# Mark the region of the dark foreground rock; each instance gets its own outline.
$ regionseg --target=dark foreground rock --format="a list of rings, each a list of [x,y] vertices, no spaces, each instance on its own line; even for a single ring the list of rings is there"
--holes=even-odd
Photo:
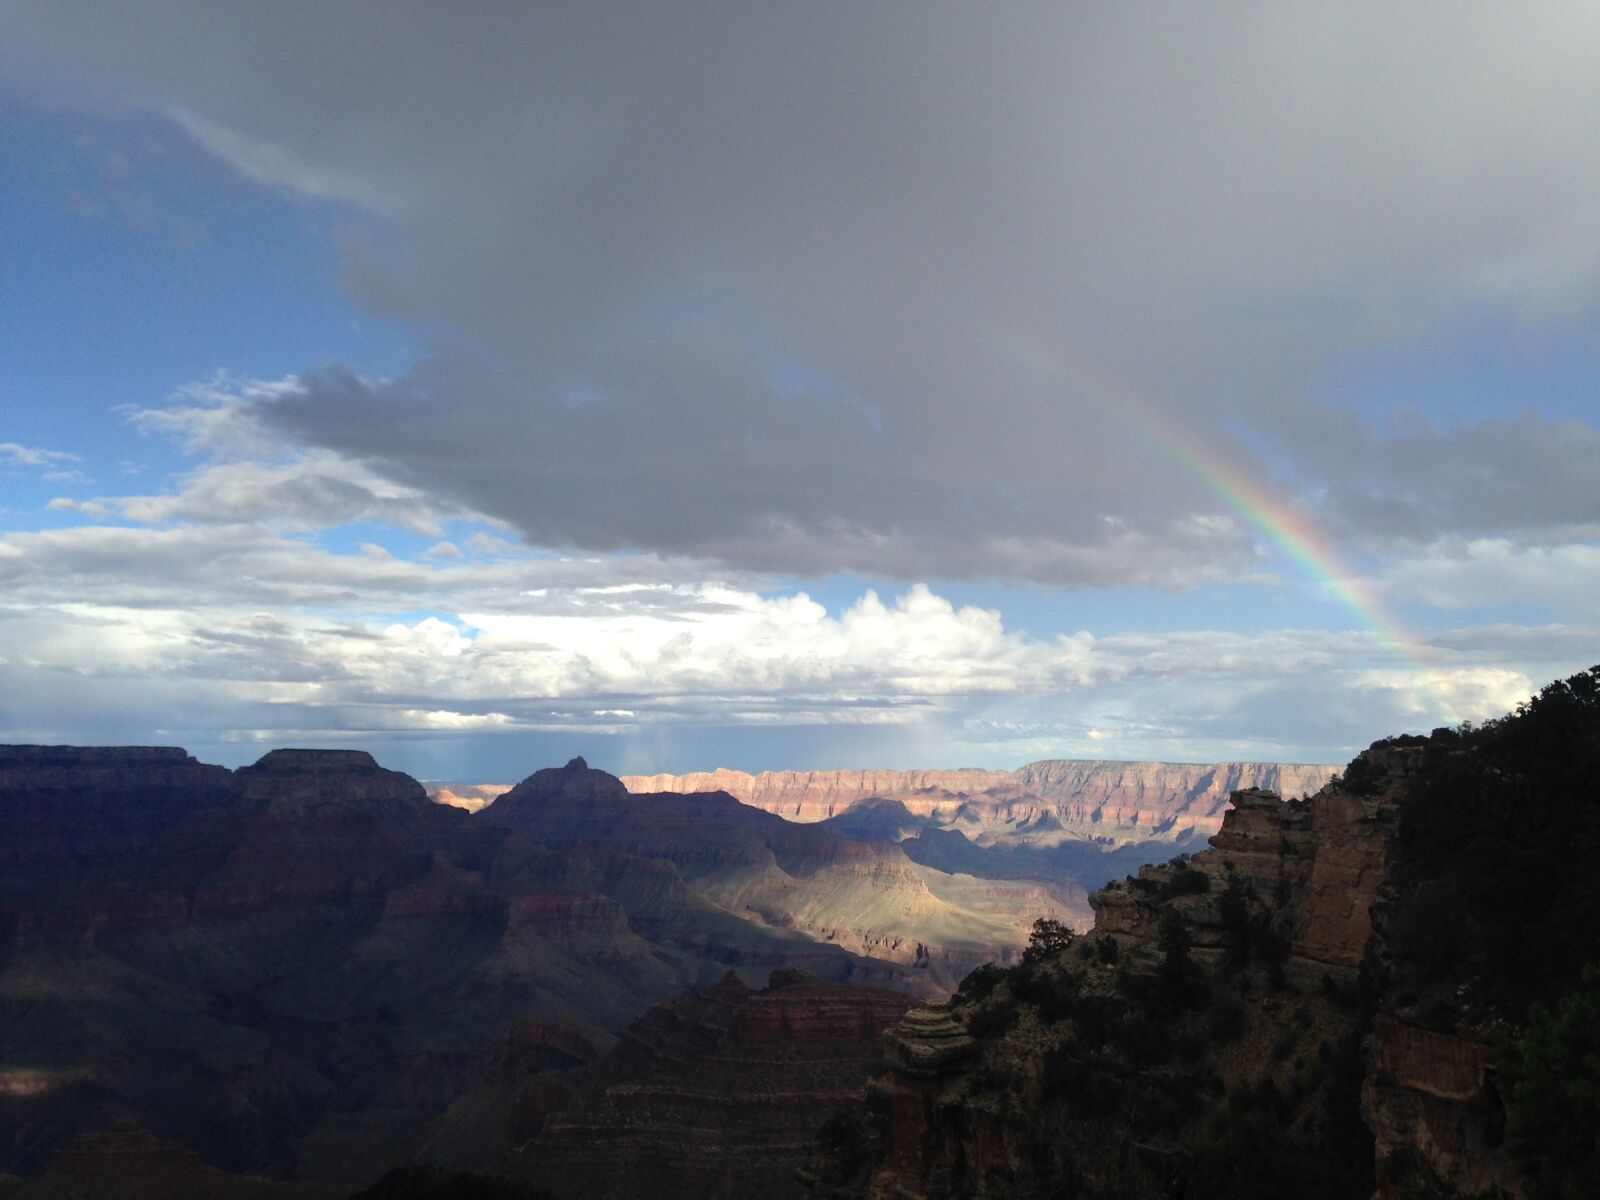
[[[569,1200],[687,1200],[705,1197],[789,1197],[803,1194],[794,1173],[807,1159],[819,1127],[838,1113],[859,1113],[866,1081],[882,1063],[883,1035],[914,1002],[898,992],[828,983],[800,972],[777,971],[766,989],[753,990],[732,975],[692,1000],[657,1007],[632,1024],[613,1051],[572,1082],[572,1097],[548,1117],[520,1154],[520,1170]]]

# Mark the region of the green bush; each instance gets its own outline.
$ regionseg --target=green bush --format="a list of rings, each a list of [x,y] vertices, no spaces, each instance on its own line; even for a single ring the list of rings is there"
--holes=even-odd
[[[1600,969],[1590,965],[1583,970],[1580,986],[1551,1009],[1536,1007],[1524,1032],[1511,1043],[1504,1068],[1511,1117],[1507,1131],[1510,1151],[1540,1200],[1579,1200],[1600,1195],[1600,1043]]]
[[[1045,966],[1039,963],[1023,962],[1011,974],[1011,990],[1017,1000],[1035,1007],[1042,1021],[1053,1023],[1070,1016],[1079,981],[1077,976],[1062,968]]]
[[[958,1003],[972,1003],[986,999],[991,995],[999,984],[1008,978],[1009,972],[991,961],[980,965],[963,978],[952,998]]]
[[[1035,920],[1022,960],[1024,964],[1038,963],[1055,957],[1069,946],[1074,936],[1070,928],[1053,918],[1040,918]]]
[[[1207,893],[1210,888],[1210,878],[1206,872],[1191,867],[1180,859],[1166,881],[1164,892],[1167,897],[1174,897]]]
[[[973,1008],[967,1016],[966,1027],[972,1036],[984,1040],[997,1039],[1009,1031],[1015,1023],[1017,1016],[1017,1006],[1013,1000],[992,997]]]

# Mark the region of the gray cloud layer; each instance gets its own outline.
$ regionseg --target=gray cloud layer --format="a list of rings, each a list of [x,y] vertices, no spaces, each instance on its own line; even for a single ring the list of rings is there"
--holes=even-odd
[[[167,407],[128,413],[139,426],[182,442],[199,460],[169,493],[72,502],[87,520],[67,528],[0,532],[0,722],[13,738],[33,740],[190,741],[238,762],[268,743],[373,742],[423,757],[395,759],[436,773],[520,772],[571,749],[602,750],[610,764],[671,770],[729,761],[741,766],[1013,762],[1065,754],[1336,759],[1379,732],[1500,713],[1595,644],[1592,603],[1600,560],[1587,545],[1526,552],[1491,539],[1397,565],[1386,583],[1406,593],[1484,594],[1512,577],[1531,603],[1572,611],[1572,624],[1453,628],[1414,648],[1421,664],[1407,665],[1369,632],[1287,628],[1034,635],[1007,623],[999,611],[953,604],[922,584],[885,597],[869,592],[831,611],[802,593],[702,561],[633,554],[563,559],[513,546],[468,517],[445,514],[326,449],[302,450],[263,438],[251,400],[293,390],[259,383],[243,391],[198,386]],[[456,539],[424,547],[412,531],[438,525]]]
[[[1243,465],[1250,453],[1222,430],[1269,431],[1286,453],[1279,465],[1350,535],[1427,542],[1448,534],[1559,542],[1600,521],[1600,439],[1593,425],[1537,417],[1379,434],[1308,404],[1301,388],[1338,353],[1432,334],[1463,320],[1571,321],[1591,312],[1600,291],[1599,19],[1590,5],[1452,10],[1302,6],[613,5],[144,6],[126,20],[56,5],[0,16],[0,64],[36,87],[157,109],[253,180],[371,210],[375,232],[347,248],[346,285],[362,303],[437,332],[438,354],[402,380],[370,381],[331,369],[260,403],[273,426],[428,494],[506,520],[538,544],[692,554],[751,569],[1184,585],[1249,569],[1250,533],[1160,447],[1170,437]]]

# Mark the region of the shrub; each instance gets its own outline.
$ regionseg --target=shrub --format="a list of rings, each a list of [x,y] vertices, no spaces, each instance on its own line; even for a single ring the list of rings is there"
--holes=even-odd
[[[958,1003],[973,1003],[988,998],[1000,983],[1008,978],[1009,972],[992,962],[987,962],[976,968],[962,979],[953,998]]]
[[[1159,935],[1159,943],[1163,957],[1156,975],[1157,998],[1163,1006],[1169,1009],[1182,1009],[1194,1002],[1197,993],[1191,977],[1193,970],[1189,952],[1191,941],[1182,919],[1170,911],[1163,915]]]
[[[1180,860],[1175,864],[1176,868],[1167,879],[1164,890],[1166,897],[1172,897],[1207,893],[1210,887],[1210,879],[1206,872],[1190,867],[1187,863]]]
[[[1061,922],[1051,918],[1038,918],[1034,923],[1022,960],[1024,964],[1038,963],[1053,958],[1069,946],[1074,936],[1071,930]]]
[[[1014,1001],[993,997],[973,1008],[967,1016],[966,1025],[969,1032],[976,1038],[990,1040],[1002,1037],[1016,1023],[1017,1007]]]
[[[1511,1043],[1505,1065],[1511,1116],[1507,1132],[1511,1153],[1533,1186],[1534,1196],[1553,1200],[1600,1195],[1600,1145],[1595,1132],[1600,1126],[1600,967],[1585,967],[1580,986],[1551,1009],[1535,1008],[1525,1031]]]
[[[870,1131],[860,1118],[846,1111],[838,1111],[829,1117],[818,1129],[814,1139],[817,1159],[826,1164],[823,1174],[824,1181],[838,1185],[852,1180],[870,1164],[871,1144]]]

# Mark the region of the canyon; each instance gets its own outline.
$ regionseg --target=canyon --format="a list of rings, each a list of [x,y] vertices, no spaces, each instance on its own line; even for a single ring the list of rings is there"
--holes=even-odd
[[[1338,769],[1330,765],[1241,762],[1197,764],[1087,760],[1041,760],[1012,771],[962,770],[889,771],[879,770],[784,771],[755,774],[726,770],[678,775],[624,776],[623,783],[632,791],[724,791],[747,804],[797,822],[819,822],[840,818],[860,806],[886,801],[898,802],[919,829],[958,830],[980,846],[1050,845],[1083,840],[1109,847],[1143,843],[1200,844],[1219,829],[1231,792],[1257,786],[1292,795],[1315,793]]]
[[[799,1197],[804,1194],[794,1173],[808,1159],[818,1128],[837,1112],[858,1108],[867,1081],[882,1065],[884,1035],[914,1003],[911,997],[889,990],[828,983],[802,972],[780,969],[763,989],[753,990],[733,973],[692,999],[659,1006],[632,1024],[609,1055],[561,1080],[568,1098],[536,1125],[510,1159],[512,1170],[572,1200],[632,1200],[648,1180],[648,1195],[664,1200],[717,1196]]]
[[[1033,1196],[1064,1185],[1085,1196],[1315,1194],[1269,1154],[1254,1162],[1266,1190],[1236,1178],[1173,1190],[1160,1182],[1194,1170],[1184,1159],[1200,1143],[1222,1144],[1253,1119],[1245,1097],[1274,1096],[1284,1145],[1313,1162],[1331,1138],[1309,1145],[1321,1113],[1343,1105],[1346,1126],[1355,1125],[1362,1054],[1373,1063],[1362,1084],[1374,1115],[1400,1102],[1377,1094],[1437,1093],[1447,1083],[1481,1098],[1484,1075],[1467,1084],[1448,1054],[1430,1063],[1411,1055],[1411,1077],[1393,1072],[1396,1027],[1351,1006],[1384,891],[1398,817],[1397,799],[1416,754],[1374,749],[1363,765],[1384,774],[1390,786],[1366,795],[1336,783],[1291,802],[1261,787],[1236,792],[1209,849],[1104,886],[1090,897],[1096,918],[1088,934],[980,987],[971,980],[954,1002],[915,1008],[890,1035],[889,1072],[874,1083],[869,1102],[879,1141],[876,1171],[841,1180],[836,1164],[814,1164],[817,1191],[831,1197]],[[1040,1140],[1071,1143],[1041,1162]]]
[[[801,971],[820,985],[869,985],[896,994],[943,995],[981,961],[1014,959],[1034,918],[1086,919],[1083,890],[1036,881],[973,880],[912,863],[894,844],[787,822],[717,794],[637,796],[580,760],[536,773],[477,814],[431,802],[421,784],[355,750],[275,750],[235,772],[201,763],[179,748],[0,746],[0,1172],[35,1174],[70,1140],[130,1120],[226,1172],[354,1187],[427,1145],[444,1145],[468,1102],[538,1027],[537,1054],[565,1069],[604,1055],[641,1012],[710,989],[728,974],[765,988],[773,971]]]
[[[430,1164],[369,1193],[408,1196],[406,1177],[518,1196],[693,1198],[752,1194],[866,1200],[1057,1195],[1215,1199],[1583,1195],[1600,1170],[1582,1108],[1585,1013],[1600,1010],[1600,900],[1590,869],[1600,846],[1600,668],[1550,688],[1502,721],[1380,741],[1307,795],[1254,785],[1232,790],[1203,848],[1181,854],[1202,824],[1117,818],[1141,840],[1059,840],[1111,864],[1160,845],[1163,858],[1086,892],[1057,877],[985,877],[1002,866],[1060,864],[1021,839],[1057,835],[1042,789],[1082,790],[1093,772],[1043,763],[964,795],[968,774],[795,778],[783,786],[828,797],[799,823],[717,791],[649,791],[576,760],[536,772],[469,812],[356,751],[279,750],[232,772],[168,748],[0,747],[0,1196],[68,1195],[115,1175],[217,1195],[347,1196],[395,1165]],[[1200,788],[1205,779],[1113,764],[1098,773],[1152,815],[1157,782]],[[916,855],[975,864],[979,872],[931,867]]]
[[[1090,896],[1096,920],[1084,935],[1040,927],[1019,965],[974,972],[950,999],[913,1008],[886,1037],[886,1071],[869,1085],[866,1115],[850,1132],[824,1143],[802,1173],[813,1195],[830,1200],[920,1200],[1054,1195],[1235,1200],[1289,1196],[1390,1200],[1591,1195],[1600,1180],[1592,1117],[1594,1014],[1600,1011],[1600,896],[1591,871],[1600,831],[1592,778],[1600,766],[1600,667],[1549,687],[1497,722],[1379,741],[1313,795],[1289,800],[1264,787],[1236,791],[1209,848],[1105,885]]]

